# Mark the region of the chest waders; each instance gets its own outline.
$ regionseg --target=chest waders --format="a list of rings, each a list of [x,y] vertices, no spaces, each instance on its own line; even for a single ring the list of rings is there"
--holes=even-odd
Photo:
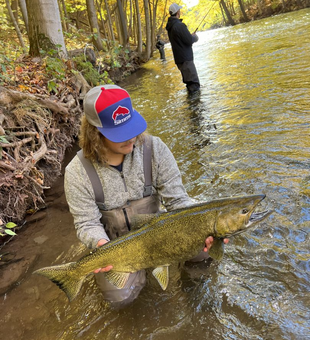
[[[128,232],[131,228],[131,219],[134,214],[147,214],[159,212],[160,202],[157,195],[152,195],[152,141],[151,136],[145,136],[143,147],[143,163],[145,183],[144,186],[143,198],[138,200],[127,202],[127,204],[119,208],[113,209],[108,211],[104,210],[104,192],[97,172],[91,162],[83,156],[83,151],[81,150],[77,153],[90,179],[95,195],[96,203],[102,215],[101,221],[110,240],[114,239]],[[105,279],[104,273],[95,274],[96,280],[102,292],[104,299],[117,304],[121,303],[126,304],[134,300],[145,285],[146,279],[145,270],[130,274],[129,278],[124,288],[120,289],[117,288]]]

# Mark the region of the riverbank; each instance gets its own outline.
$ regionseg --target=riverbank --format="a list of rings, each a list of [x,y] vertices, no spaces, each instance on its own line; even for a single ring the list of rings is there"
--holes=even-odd
[[[111,67],[107,64],[100,64],[100,72],[93,53],[90,60],[84,60],[83,50],[78,58],[63,62],[56,58],[32,58],[25,56],[21,57],[16,64],[14,69],[8,70],[10,77],[0,88],[0,193],[1,197],[0,208],[0,231],[3,236],[0,239],[0,247],[12,239],[15,235],[6,235],[5,231],[7,223],[16,223],[15,227],[9,229],[10,234],[19,232],[25,222],[25,217],[33,215],[46,207],[45,196],[45,190],[49,189],[60,175],[65,153],[76,141],[79,129],[83,98],[89,89],[99,83],[116,83],[139,68],[143,62],[134,51],[124,57],[121,53],[118,57],[118,67]]]

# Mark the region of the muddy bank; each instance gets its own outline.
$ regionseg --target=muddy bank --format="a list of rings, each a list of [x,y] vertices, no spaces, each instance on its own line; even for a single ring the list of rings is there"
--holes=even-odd
[[[55,238],[55,229],[61,229],[61,238],[68,238],[72,237],[72,242],[76,240],[73,225],[73,220],[69,212],[64,193],[63,184],[63,175],[65,167],[75,154],[79,147],[75,143],[66,154],[64,159],[61,173],[53,185],[51,189],[45,191],[44,202],[47,207],[32,215],[27,215],[23,226],[14,238],[14,242],[8,242],[1,253],[0,268],[0,295],[3,295],[20,284],[23,280],[25,276],[32,272],[34,266],[39,257],[43,256],[43,248],[46,247],[57,247],[57,238]],[[47,220],[55,221],[55,227],[45,224]]]

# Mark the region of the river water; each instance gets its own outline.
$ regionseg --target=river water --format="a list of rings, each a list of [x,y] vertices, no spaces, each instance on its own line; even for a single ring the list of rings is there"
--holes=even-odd
[[[199,41],[194,45],[195,63],[203,86],[199,95],[188,96],[178,70],[174,64],[170,46],[165,47],[167,61],[162,63],[156,50],[153,59],[121,85],[131,94],[135,108],[144,115],[148,123],[148,132],[161,137],[172,150],[182,172],[184,185],[191,196],[198,200],[208,200],[222,197],[260,193],[267,194],[263,206],[275,210],[257,229],[233,238],[225,248],[224,258],[220,263],[212,261],[192,266],[175,274],[165,293],[151,278],[137,300],[122,310],[111,310],[103,300],[92,278],[85,283],[77,299],[70,304],[63,292],[45,278],[31,275],[32,270],[44,266],[71,261],[81,256],[84,250],[76,238],[72,220],[65,202],[61,178],[50,195],[50,203],[42,219],[28,227],[17,242],[36,258],[34,268],[29,268],[29,274],[19,284],[1,298],[1,339],[38,339],[42,340],[101,339],[195,340],[200,339],[310,339],[310,112],[310,10],[308,9],[236,26],[198,33]]]

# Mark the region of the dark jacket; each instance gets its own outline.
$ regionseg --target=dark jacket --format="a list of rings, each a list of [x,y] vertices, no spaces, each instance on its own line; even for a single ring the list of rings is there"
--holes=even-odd
[[[156,46],[157,49],[161,49],[164,48],[165,42],[159,39],[158,39],[155,46]]]
[[[197,41],[193,35],[189,31],[186,25],[181,20],[176,17],[170,16],[167,23],[166,28],[172,48],[174,59],[176,64],[180,64],[186,61],[193,61],[193,55],[192,44]]]

